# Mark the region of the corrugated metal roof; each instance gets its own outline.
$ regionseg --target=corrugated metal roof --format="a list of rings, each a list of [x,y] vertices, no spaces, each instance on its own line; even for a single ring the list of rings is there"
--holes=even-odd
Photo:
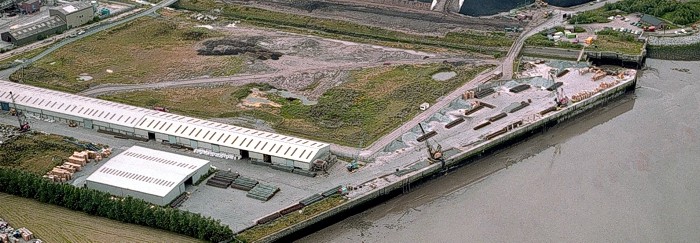
[[[330,145],[325,143],[225,124],[137,107],[40,88],[6,81],[0,81],[0,101],[11,102],[9,92],[12,91],[18,104],[55,112],[138,129],[186,138],[209,143],[275,156],[282,158],[310,163],[322,149],[327,149]]]
[[[120,104],[112,102],[55,91],[20,84],[6,81],[0,81],[0,100],[11,102],[11,98],[9,92],[12,91],[18,104],[40,109],[104,122],[129,127],[133,127],[147,114],[157,113],[157,111]]]
[[[137,124],[137,128],[194,140],[201,141],[222,146],[226,146],[298,161],[309,162],[315,157],[319,150],[329,145],[328,144],[277,134],[224,124],[193,118],[166,113],[159,113],[146,116]]]
[[[134,146],[124,152],[110,159],[96,171],[91,174],[86,181],[90,181],[162,197],[166,195],[201,167],[209,165],[209,161],[151,149]]]
[[[16,29],[10,30],[10,33],[14,38],[18,40],[49,30],[56,28],[62,25],[65,25],[65,21],[56,16],[52,16],[44,20]]]

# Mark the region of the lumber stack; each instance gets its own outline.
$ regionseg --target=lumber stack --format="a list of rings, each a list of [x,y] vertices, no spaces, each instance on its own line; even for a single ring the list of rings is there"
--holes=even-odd
[[[33,233],[26,228],[23,227],[23,228],[18,229],[24,241],[30,241],[33,237]]]
[[[323,199],[324,198],[322,195],[318,194],[315,194],[307,198],[300,201],[299,203],[303,205],[303,206],[307,206],[319,201]]]
[[[267,201],[273,197],[280,189],[277,187],[268,185],[260,184],[260,183],[255,186],[248,192],[246,196],[252,198],[263,201]]]
[[[216,173],[213,177],[208,180],[207,179],[206,185],[207,185],[220,188],[228,188],[235,179],[239,177],[239,175],[235,173],[226,171],[221,171]]]
[[[233,181],[231,185],[232,188],[248,191],[252,190],[258,183],[258,181],[240,176]]]

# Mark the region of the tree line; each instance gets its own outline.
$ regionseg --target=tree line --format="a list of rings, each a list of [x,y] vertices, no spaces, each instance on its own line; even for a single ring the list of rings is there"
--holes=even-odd
[[[632,13],[638,12],[655,16],[660,17],[679,25],[686,25],[694,23],[700,20],[700,1],[696,0],[685,1],[671,0],[624,0],[614,3],[605,5],[606,10],[621,10],[625,12]]]
[[[225,241],[233,239],[233,233],[230,228],[211,218],[189,212],[168,208],[153,205],[142,200],[130,197],[122,198],[116,198],[108,193],[86,188],[80,188],[67,184],[54,183],[30,173],[15,169],[0,168],[0,192],[37,200],[41,202],[65,207],[70,209],[127,223],[131,223],[166,230],[208,241],[215,242]]]

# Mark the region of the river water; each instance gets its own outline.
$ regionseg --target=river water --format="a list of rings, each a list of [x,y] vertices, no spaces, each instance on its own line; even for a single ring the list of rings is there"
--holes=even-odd
[[[414,190],[326,228],[301,240],[305,242],[572,242],[700,242],[700,146],[700,86],[697,77],[700,73],[700,62],[686,62],[647,60],[648,70],[643,71],[634,94],[629,94],[618,100],[500,152],[463,167],[443,177],[427,182]]]

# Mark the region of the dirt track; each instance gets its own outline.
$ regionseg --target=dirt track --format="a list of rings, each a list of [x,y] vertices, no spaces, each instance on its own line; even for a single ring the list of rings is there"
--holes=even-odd
[[[443,35],[447,32],[466,29],[485,30],[500,30],[508,26],[520,26],[519,22],[509,19],[499,17],[491,18],[477,18],[451,13],[416,9],[412,9],[407,7],[391,6],[372,3],[353,1],[306,1],[284,0],[248,1],[228,0],[227,2],[284,12],[317,17],[345,20],[361,24],[391,29],[413,33],[436,35]]]

